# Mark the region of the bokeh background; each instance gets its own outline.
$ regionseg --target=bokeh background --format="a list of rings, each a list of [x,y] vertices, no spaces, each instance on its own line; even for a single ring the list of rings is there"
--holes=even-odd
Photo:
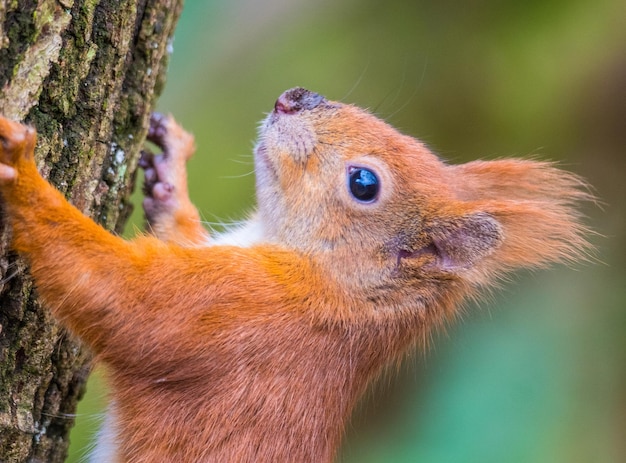
[[[478,306],[468,306],[463,320],[435,337],[429,350],[411,355],[400,372],[387,375],[368,395],[349,427],[339,462],[513,463],[518,462],[626,462],[626,44],[626,4],[623,0],[431,1],[398,1],[215,0],[187,2],[176,36],[167,86],[159,105],[196,135],[198,151],[189,168],[191,195],[208,223],[240,220],[254,205],[252,151],[257,125],[282,90],[301,85],[332,98],[366,107],[408,134],[419,137],[450,163],[518,155],[554,160],[589,179],[602,203],[588,206],[589,224],[600,234],[592,238],[598,249],[595,262],[532,273],[520,273],[499,294]],[[105,401],[105,387],[96,373],[79,411],[70,461],[78,461],[85,455]],[[138,213],[129,233],[142,222]]]

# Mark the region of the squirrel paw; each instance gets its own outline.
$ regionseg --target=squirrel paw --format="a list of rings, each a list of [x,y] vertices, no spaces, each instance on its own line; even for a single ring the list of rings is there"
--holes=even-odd
[[[0,181],[14,180],[17,176],[16,164],[22,159],[32,160],[32,155],[36,140],[36,131],[31,127],[7,119],[0,116]]]
[[[192,155],[194,151],[194,142],[193,137],[182,129],[171,116],[154,113],[151,118],[147,139],[162,149],[162,153],[155,155],[148,151],[143,152],[139,164],[144,170],[144,182],[143,191],[146,196],[143,203],[144,209],[148,222],[154,223],[165,215],[172,215],[182,206],[189,202],[187,189],[186,162]]]
[[[194,138],[179,125],[175,121],[172,116],[154,112],[151,116],[147,139],[163,150],[163,154],[185,161],[189,160],[193,154],[195,149]]]

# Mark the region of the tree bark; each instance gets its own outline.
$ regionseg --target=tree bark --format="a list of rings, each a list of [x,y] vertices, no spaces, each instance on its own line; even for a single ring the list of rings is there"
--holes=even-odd
[[[39,139],[36,153],[39,170],[83,212],[110,230],[119,232],[130,212],[128,197],[132,189],[139,153],[146,134],[149,116],[163,83],[174,27],[182,6],[182,0],[0,0],[0,113],[15,120],[25,121],[38,129]],[[42,461],[59,462],[65,459],[76,405],[83,392],[90,365],[90,355],[71,334],[58,325],[38,302],[24,262],[8,249],[11,231],[2,226],[0,241],[0,433],[0,462]]]

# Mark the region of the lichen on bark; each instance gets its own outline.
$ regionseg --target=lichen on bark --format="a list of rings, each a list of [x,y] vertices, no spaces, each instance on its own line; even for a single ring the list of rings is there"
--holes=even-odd
[[[40,171],[82,211],[110,230],[119,232],[130,211],[128,200],[133,184],[138,157],[147,129],[148,119],[163,82],[174,27],[182,6],[181,0],[0,0],[0,114],[34,125],[39,134],[36,156]],[[24,262],[9,251],[10,231],[1,224],[0,237],[0,427],[0,461],[64,461],[67,451],[68,435],[77,401],[82,394],[90,366],[90,356],[72,336],[56,323],[38,302]]]

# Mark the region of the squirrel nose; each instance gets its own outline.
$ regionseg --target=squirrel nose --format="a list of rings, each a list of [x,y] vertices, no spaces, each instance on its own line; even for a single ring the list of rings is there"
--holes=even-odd
[[[312,110],[326,100],[323,96],[305,89],[298,87],[285,91],[277,100],[274,106],[274,111],[278,113],[289,114],[293,114],[305,110]]]

